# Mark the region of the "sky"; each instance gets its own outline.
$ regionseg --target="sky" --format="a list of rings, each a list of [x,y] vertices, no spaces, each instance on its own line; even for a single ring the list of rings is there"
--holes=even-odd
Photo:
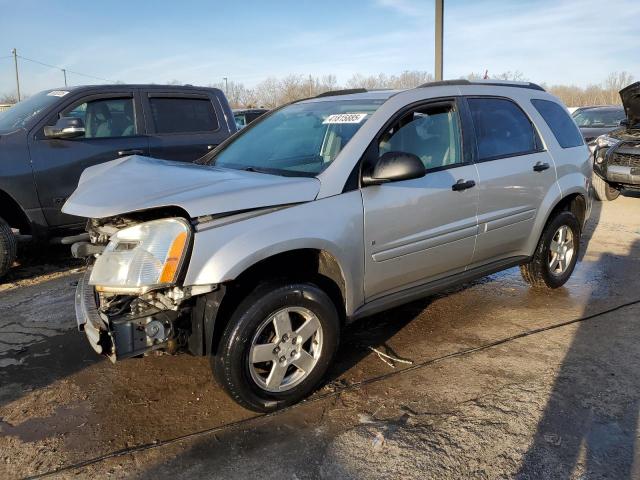
[[[197,85],[217,84],[225,77],[250,87],[270,76],[334,74],[342,84],[353,74],[398,74],[406,70],[434,71],[434,0],[318,0],[146,1],[65,2],[0,0],[0,94],[15,91],[12,48],[24,57],[109,80],[130,83],[163,83],[175,81]],[[458,78],[470,73],[518,71],[535,83],[588,85],[601,82],[612,71],[627,71],[640,81],[640,0],[445,0],[444,37],[444,78]],[[30,93],[63,85],[62,71],[18,59],[22,91]],[[101,83],[96,79],[68,73],[69,84]]]

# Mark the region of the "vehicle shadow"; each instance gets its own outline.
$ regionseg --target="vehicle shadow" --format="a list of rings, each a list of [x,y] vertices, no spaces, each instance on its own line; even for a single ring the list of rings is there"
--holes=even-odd
[[[574,478],[576,467],[583,468],[584,474],[578,478],[636,478],[640,475],[636,447],[636,433],[640,403],[640,373],[637,366],[640,362],[640,345],[630,340],[637,334],[637,319],[632,318],[628,310],[623,309],[606,317],[599,317],[579,323],[567,352],[558,371],[532,444],[524,456],[517,478],[524,480],[545,478],[562,479]],[[636,240],[625,257],[604,252],[598,259],[598,265],[613,277],[619,271],[640,272],[640,240]],[[585,305],[584,315],[592,314],[590,298]]]
[[[624,190],[621,192],[622,196],[633,198],[640,198],[640,190]]]
[[[70,245],[33,244],[19,245],[18,259],[4,277],[0,278],[0,285],[32,280],[38,277],[64,272],[71,269],[82,267],[85,261],[71,257]]]

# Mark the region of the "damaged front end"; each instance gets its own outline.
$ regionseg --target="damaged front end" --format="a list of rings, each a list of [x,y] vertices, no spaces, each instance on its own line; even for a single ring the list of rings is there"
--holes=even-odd
[[[599,137],[594,154],[594,172],[602,178],[609,184],[617,188],[640,189],[640,129],[627,129],[618,131]]]
[[[111,219],[107,222],[94,220],[89,223],[90,243],[82,242],[73,246],[74,255],[87,257],[92,264],[78,284],[76,295],[76,316],[79,330],[84,331],[91,346],[97,353],[105,355],[112,361],[143,355],[154,350],[164,350],[172,352],[188,344],[192,328],[190,314],[193,297],[213,291],[217,286],[180,287],[179,282],[192,237],[191,226],[185,219],[177,217],[143,222],[123,218]]]

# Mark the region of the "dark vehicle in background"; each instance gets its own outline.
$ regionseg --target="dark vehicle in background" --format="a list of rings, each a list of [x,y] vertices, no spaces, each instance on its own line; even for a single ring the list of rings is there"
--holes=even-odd
[[[572,116],[590,149],[593,150],[594,142],[597,137],[615,129],[620,126],[620,122],[626,118],[625,112],[623,107],[618,105],[607,105],[603,106],[596,106],[580,107],[573,112]]]
[[[233,112],[237,128],[239,129],[243,128],[261,116],[269,111],[268,109],[258,108],[253,109],[234,109]]]
[[[4,275],[15,259],[18,240],[42,240],[58,238],[84,226],[84,219],[61,213],[62,205],[77,186],[80,175],[88,167],[122,157],[140,155],[190,163],[207,153],[237,130],[226,98],[220,89],[186,86],[129,85],[72,87],[41,92],[0,113],[0,276]]]
[[[622,189],[636,190],[640,191],[640,81],[623,88],[620,93],[625,113],[625,117],[620,127],[601,136],[595,140],[594,161],[594,176],[593,183],[597,198],[602,201],[608,201],[616,199]]]

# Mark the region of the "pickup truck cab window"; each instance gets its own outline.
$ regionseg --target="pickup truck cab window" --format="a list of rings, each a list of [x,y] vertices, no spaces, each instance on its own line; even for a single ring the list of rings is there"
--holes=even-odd
[[[84,138],[108,138],[133,136],[137,134],[134,110],[133,98],[107,98],[84,102],[60,114],[61,117],[75,117],[83,120],[85,127],[85,131]]]
[[[149,99],[156,134],[166,134],[192,132],[204,132],[217,130],[219,126],[215,111],[211,102],[208,98],[175,98],[153,97]]]

